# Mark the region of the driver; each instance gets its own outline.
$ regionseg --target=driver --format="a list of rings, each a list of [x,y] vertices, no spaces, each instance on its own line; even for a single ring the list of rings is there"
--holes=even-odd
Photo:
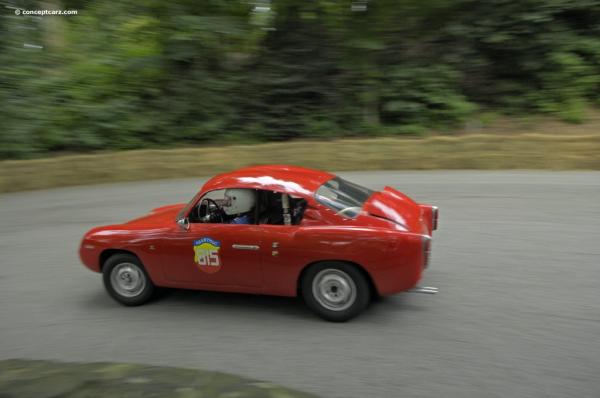
[[[226,189],[224,194],[225,198],[222,208],[226,215],[230,217],[229,224],[253,224],[253,217],[252,217],[256,202],[255,192],[253,190],[245,189]]]

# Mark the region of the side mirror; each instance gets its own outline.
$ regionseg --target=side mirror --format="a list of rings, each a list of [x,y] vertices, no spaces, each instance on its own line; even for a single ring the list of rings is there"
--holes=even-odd
[[[189,219],[186,217],[182,218],[177,220],[177,224],[184,230],[189,230],[190,226]]]

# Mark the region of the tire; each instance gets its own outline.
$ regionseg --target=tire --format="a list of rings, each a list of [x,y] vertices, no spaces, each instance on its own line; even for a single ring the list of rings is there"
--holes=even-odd
[[[343,262],[329,261],[313,265],[307,270],[301,281],[301,291],[305,302],[310,309],[325,320],[336,322],[344,322],[356,316],[366,309],[370,301],[371,295],[370,286],[364,275],[354,266]]]
[[[149,301],[154,294],[155,288],[140,260],[136,257],[130,254],[123,253],[113,255],[106,260],[103,267],[103,280],[106,290],[113,299],[122,304],[128,306],[136,306],[141,305]]]

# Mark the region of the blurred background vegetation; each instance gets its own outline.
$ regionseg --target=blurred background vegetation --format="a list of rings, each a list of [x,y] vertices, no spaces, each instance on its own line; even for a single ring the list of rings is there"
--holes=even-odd
[[[359,136],[418,134],[428,131],[447,131],[462,125],[475,114],[490,112],[512,115],[527,114],[549,115],[571,122],[582,122],[586,109],[600,105],[600,1],[590,0],[363,0],[283,0],[261,1],[236,0],[3,1],[0,22],[0,159],[37,157],[54,153],[253,142]],[[78,10],[75,16],[15,16],[14,7],[25,9]]]

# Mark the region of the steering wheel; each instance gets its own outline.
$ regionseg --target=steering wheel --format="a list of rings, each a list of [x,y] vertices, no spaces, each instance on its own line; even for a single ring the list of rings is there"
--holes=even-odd
[[[220,223],[224,223],[223,211],[216,202],[214,199],[206,198],[202,200],[200,207],[198,205],[198,218],[206,222],[213,222],[217,221]],[[206,214],[203,218],[200,214],[200,209],[205,202],[206,204]]]
[[[361,211],[362,209],[361,207],[353,206],[352,207],[348,207],[341,210],[334,214],[337,214],[335,215],[346,217],[346,213],[351,212],[355,212],[357,213]]]

